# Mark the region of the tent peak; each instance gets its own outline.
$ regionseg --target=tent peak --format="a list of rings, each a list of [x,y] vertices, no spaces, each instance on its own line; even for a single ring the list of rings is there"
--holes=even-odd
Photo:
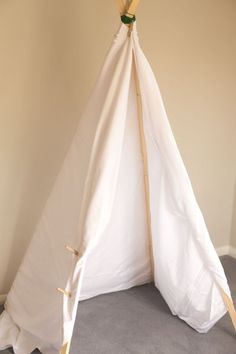
[[[140,1],[141,0],[132,0],[128,2],[129,3],[125,5],[123,0],[117,0],[119,10],[121,17],[121,21],[127,25],[131,25],[136,19],[135,14]]]

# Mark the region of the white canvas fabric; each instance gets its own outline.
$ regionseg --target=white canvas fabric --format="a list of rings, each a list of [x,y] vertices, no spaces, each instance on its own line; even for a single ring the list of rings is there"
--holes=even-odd
[[[199,332],[207,332],[226,311],[219,289],[219,285],[230,297],[230,292],[223,269],[211,241],[201,213],[194,196],[191,185],[173,136],[154,75],[140,47],[135,25],[130,37],[126,26],[122,24],[108,55],[86,110],[80,121],[78,128],[20,268],[7,298],[6,309],[0,319],[0,350],[12,345],[16,354],[28,354],[36,347],[46,354],[57,354],[63,344],[71,339],[78,301],[100,294],[124,289],[153,280],[173,313],[178,316]],[[152,239],[148,236],[146,212],[143,164],[137,115],[137,101],[134,77],[136,72],[139,81],[143,111],[143,120],[149,167],[150,206]],[[66,244],[80,252],[79,259],[66,249]],[[69,297],[56,290],[59,287],[71,293]],[[154,261],[153,270],[151,263],[152,256]]]

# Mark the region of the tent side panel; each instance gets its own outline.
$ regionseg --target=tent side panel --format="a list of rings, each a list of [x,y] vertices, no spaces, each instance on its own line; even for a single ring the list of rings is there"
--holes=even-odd
[[[170,127],[156,80],[148,63],[140,48],[135,36],[135,51],[141,90],[146,141],[148,146],[149,176],[151,203],[151,209],[155,281],[156,285],[161,292],[173,313],[177,315],[201,333],[208,330],[226,311],[219,289],[218,284],[230,295],[229,289],[223,268],[212,244],[200,210],[194,196],[190,181],[183,163]]]

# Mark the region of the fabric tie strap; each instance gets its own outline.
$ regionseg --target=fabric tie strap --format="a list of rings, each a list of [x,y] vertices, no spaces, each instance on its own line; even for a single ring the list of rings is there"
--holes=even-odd
[[[124,24],[128,24],[129,25],[135,22],[136,20],[136,19],[135,15],[134,15],[127,13],[121,16],[121,20]]]

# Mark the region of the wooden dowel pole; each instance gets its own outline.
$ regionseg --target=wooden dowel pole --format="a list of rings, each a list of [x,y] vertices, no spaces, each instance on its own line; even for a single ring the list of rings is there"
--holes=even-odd
[[[127,13],[134,15],[135,15],[137,8],[139,4],[140,0],[135,0],[131,1],[131,2],[129,6],[128,5]]]
[[[56,289],[64,295],[70,297],[72,296],[71,292],[65,290],[61,288],[58,288]]]
[[[70,346],[71,342],[68,342],[64,345],[63,345],[60,351],[60,354],[69,354]]]
[[[127,15],[135,15],[137,8],[139,4],[140,0],[133,0],[129,2],[126,1],[126,5],[123,0],[116,0],[120,15],[127,13]]]
[[[224,302],[227,309],[232,322],[235,330],[236,332],[236,311],[233,302],[230,297],[226,294],[224,290],[220,287],[221,294]]]
[[[67,245],[65,245],[65,247],[68,251],[72,252],[75,256],[79,256],[79,254],[78,250],[75,249]]]
[[[116,0],[120,15],[123,15],[125,12],[126,8],[124,3],[123,0]]]
[[[143,161],[144,182],[145,200],[145,204],[147,224],[148,233],[149,241],[149,246],[151,265],[152,273],[154,270],[154,263],[152,245],[152,235],[151,222],[150,199],[150,193],[148,173],[148,165],[147,150],[144,131],[143,120],[143,113],[141,96],[139,80],[137,72],[137,66],[135,56],[133,51],[133,69],[135,85],[136,95],[137,111],[140,141],[141,152]]]

